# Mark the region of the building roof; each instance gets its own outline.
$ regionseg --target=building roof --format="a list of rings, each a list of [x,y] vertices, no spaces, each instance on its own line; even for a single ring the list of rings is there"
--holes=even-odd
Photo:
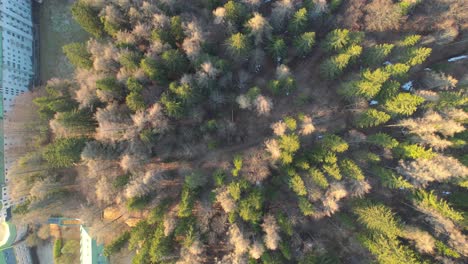
[[[93,239],[88,232],[85,226],[80,226],[80,264],[107,264],[109,263],[106,257],[103,255],[104,247],[102,244],[98,245],[96,240]]]

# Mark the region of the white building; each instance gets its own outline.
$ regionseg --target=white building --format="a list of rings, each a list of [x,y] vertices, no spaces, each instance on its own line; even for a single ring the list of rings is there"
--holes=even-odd
[[[1,125],[0,132],[0,186],[2,186],[1,194],[3,207],[0,212],[0,220],[6,218],[6,209],[10,207],[12,202],[8,194],[8,189],[6,185],[8,181],[8,170],[15,160],[5,155],[9,148],[13,148],[18,142],[14,135],[4,135],[4,119],[7,119],[8,113],[12,108],[15,102],[15,97],[28,91],[31,85],[34,74],[33,59],[34,40],[32,16],[32,0],[0,0],[0,81],[0,121]]]

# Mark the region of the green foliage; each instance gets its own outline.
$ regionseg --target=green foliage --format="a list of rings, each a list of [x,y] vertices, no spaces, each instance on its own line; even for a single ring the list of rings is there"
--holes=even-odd
[[[43,154],[43,158],[47,161],[48,165],[53,168],[68,168],[74,166],[81,158],[81,154],[83,147],[84,149],[86,139],[82,138],[62,138],[54,140],[54,142],[45,147]]]
[[[149,254],[152,262],[155,263],[163,263],[164,258],[171,253],[172,245],[172,237],[170,236],[166,237],[164,234],[164,226],[162,225],[158,225],[153,234],[150,244]]]
[[[165,93],[160,97],[160,102],[164,107],[166,114],[170,117],[177,118],[181,118],[183,115],[184,111],[183,104],[180,102],[172,98],[166,93]]]
[[[154,59],[147,57],[142,60],[140,64],[141,68],[145,73],[151,80],[160,82],[164,82],[166,79],[165,77],[166,73],[160,62],[159,62]]]
[[[358,221],[368,229],[376,233],[385,235],[391,240],[395,238],[400,235],[402,231],[400,222],[395,216],[391,209],[383,205],[379,204],[368,204],[359,206],[354,209],[354,213],[358,216]]]
[[[247,14],[245,6],[241,3],[237,1],[235,1],[229,0],[224,6],[225,10],[225,14],[226,20],[234,24],[235,25],[240,25],[245,19],[246,14]]]
[[[446,201],[437,197],[433,192],[434,191],[427,192],[423,190],[416,190],[414,197],[415,202],[419,205],[426,208],[435,210],[445,217],[457,222],[460,222],[464,220],[463,214],[454,210]]]
[[[336,163],[333,163],[329,164],[325,164],[323,165],[323,169],[327,175],[333,178],[338,181],[342,179],[341,171]]]
[[[299,196],[303,196],[307,195],[307,191],[304,182],[300,176],[301,175],[295,174],[291,176],[291,177],[289,180],[289,185],[292,190]]]
[[[316,40],[316,36],[315,32],[306,32],[297,37],[294,41],[294,46],[300,56],[305,56],[309,54],[312,50],[312,49],[315,44]]]
[[[66,112],[71,111],[77,108],[78,104],[72,97],[69,92],[69,88],[71,87],[71,82],[61,82],[57,84],[47,84],[46,89],[47,95],[43,96],[33,99],[33,103],[38,107],[38,114],[42,120],[48,120],[52,119],[57,112]]]
[[[323,47],[325,50],[329,52],[334,51],[340,51],[344,49],[349,43],[350,39],[350,35],[349,30],[345,29],[336,29],[327,34]]]
[[[328,188],[329,184],[324,174],[319,170],[315,168],[313,168],[309,170],[309,176],[311,177],[313,182],[322,189],[325,190]]]
[[[182,189],[181,198],[179,205],[179,207],[178,216],[182,218],[190,216],[192,213],[193,205],[194,207],[195,197],[196,193],[187,186],[185,183]]]
[[[379,92],[375,98],[378,102],[384,103],[391,99],[395,98],[398,94],[400,89],[400,83],[393,80],[392,80],[385,82],[382,86]]]
[[[31,203],[32,202],[28,199],[22,203],[14,206],[14,209],[11,211],[15,214],[19,215],[23,215],[29,212],[29,207]]]
[[[384,60],[390,54],[394,47],[394,45],[392,44],[379,44],[369,48],[365,53],[364,55],[364,59],[365,63],[369,66],[379,66]]]
[[[172,16],[170,22],[170,29],[171,39],[175,42],[180,43],[184,40],[185,36],[184,31],[182,20],[180,16]]]
[[[337,56],[332,57],[326,60],[322,63],[320,65],[320,72],[323,77],[329,80],[331,80],[337,77],[342,74],[343,70],[347,65],[350,59],[350,55],[344,54],[342,56],[338,58]]]
[[[69,60],[75,67],[87,69],[91,69],[93,65],[93,62],[91,58],[91,54],[87,51],[86,45],[83,43],[78,43],[74,42],[76,43],[71,43],[64,46],[63,46],[62,50]]]
[[[401,245],[397,239],[389,239],[382,235],[376,235],[371,238],[363,238],[362,241],[363,244],[376,258],[379,264],[399,264],[403,263],[410,264],[417,264],[421,263],[416,257],[413,251],[412,251],[407,247]]]
[[[379,133],[374,134],[370,135],[367,137],[367,141],[371,144],[373,144],[381,147],[384,148],[392,149],[398,146],[399,142],[398,141],[387,134],[379,132]]]
[[[117,23],[113,23],[105,18],[106,17],[100,17],[100,20],[103,26],[104,31],[109,35],[111,36],[115,36],[118,32],[118,31],[122,29],[122,25],[121,25]]]
[[[141,58],[137,53],[129,51],[125,52],[122,52],[119,57],[119,62],[125,69],[130,70],[137,70],[139,66],[139,63]],[[128,78],[131,79],[132,79],[136,80],[132,77]]]
[[[152,198],[152,196],[150,195],[142,195],[144,196],[134,197],[133,197],[128,200],[126,205],[129,210],[132,211],[142,210],[148,205]]]
[[[295,134],[288,135],[284,134],[286,135],[281,136],[279,140],[279,146],[281,150],[281,160],[283,164],[288,164],[292,163],[294,153],[300,148],[300,144],[299,137]]]
[[[360,128],[374,127],[385,123],[389,121],[391,117],[387,114],[384,112],[371,108],[360,114],[356,121],[356,126]]]
[[[152,230],[152,227],[145,221],[139,221],[135,227],[131,229],[130,233],[130,237],[128,241],[128,248],[129,250],[133,250],[139,247],[140,241],[146,240],[145,239]]]
[[[382,186],[392,189],[413,189],[414,187],[412,184],[407,181],[401,176],[398,175],[391,170],[376,166],[372,170],[374,175],[378,176],[380,179]]]
[[[62,239],[55,239],[53,249],[53,253],[54,259],[60,258],[59,257],[63,254],[61,253],[62,245]]]
[[[385,109],[392,114],[397,115],[404,115],[408,116],[412,114],[416,111],[418,106],[424,102],[424,98],[408,93],[399,93],[397,96],[392,99],[387,101],[385,104]]]
[[[278,37],[274,37],[276,38],[273,38],[268,48],[268,50],[275,61],[280,61],[286,57],[287,53],[287,47],[285,42],[283,38]]]
[[[225,172],[221,169],[217,169],[213,174],[213,178],[214,180],[215,186],[220,187],[224,185],[224,182],[226,178],[226,176]]]
[[[107,77],[96,81],[96,87],[97,89],[113,93],[118,96],[123,96],[124,92],[123,87],[118,83],[116,78],[112,77]]]
[[[294,34],[298,34],[302,32],[306,29],[308,21],[309,16],[306,8],[302,8],[298,10],[297,10],[293,16],[289,23],[289,30]]]
[[[454,258],[460,258],[461,256],[458,252],[445,245],[444,243],[436,239],[435,246],[438,252],[444,256]]]
[[[291,245],[290,244],[288,241],[282,240],[279,244],[279,248],[284,258],[288,260],[289,261],[293,260],[292,259]]]
[[[348,150],[349,146],[346,141],[339,137],[339,136],[332,134],[327,134],[325,135],[324,135],[320,143],[323,148],[330,151],[340,153],[344,152]]]
[[[384,69],[384,71],[391,75],[390,76],[399,80],[402,80],[407,79],[409,70],[410,70],[410,66],[405,64],[399,63],[394,63],[396,64],[391,64],[386,66]]]
[[[58,123],[67,128],[73,129],[75,131],[80,132],[84,132],[93,131],[96,124],[93,118],[93,113],[87,109],[79,109],[81,110],[73,109],[75,110],[58,113],[55,117]]]
[[[343,174],[348,177],[356,180],[361,181],[365,179],[365,177],[362,171],[356,163],[349,159],[343,159],[339,162],[339,166]]]
[[[277,222],[282,232],[288,235],[288,236],[292,236],[293,234],[294,229],[293,224],[289,218],[283,213],[278,213],[276,218],[277,220]]]
[[[130,238],[130,232],[128,231],[126,231],[123,233],[117,238],[108,245],[105,246],[103,254],[108,257],[112,254],[116,253],[122,249],[128,241]]]
[[[296,83],[295,79],[291,76],[288,76],[288,77],[277,80],[272,80],[268,83],[268,87],[274,95],[278,95],[282,94],[289,95],[296,87]]]
[[[231,172],[233,176],[237,177],[241,169],[243,164],[243,160],[242,156],[238,155],[237,154],[234,158],[233,162],[234,168]]]
[[[412,35],[405,37],[405,38],[401,43],[402,46],[407,47],[411,47],[415,45],[420,41],[421,37],[420,35]]]
[[[430,148],[426,150],[425,148],[416,144],[411,144],[404,142],[406,143],[400,143],[394,150],[395,155],[396,155],[401,158],[405,158],[416,159],[420,158],[425,159],[429,159],[435,156],[435,155]]]
[[[150,244],[148,243],[144,243],[140,250],[137,252],[135,256],[132,260],[132,264],[150,264],[149,258],[149,254]]]
[[[283,120],[286,125],[287,129],[292,132],[296,130],[297,128],[297,122],[293,117],[287,116],[288,117],[284,117]]]
[[[164,52],[161,56],[162,61],[165,67],[168,71],[168,74],[176,76],[180,75],[187,70],[187,66],[189,65],[188,61],[186,57],[182,52],[177,49],[172,49]]]
[[[318,163],[323,163],[332,164],[337,162],[337,158],[335,153],[327,149],[323,146],[320,146],[313,148],[311,152],[309,153],[309,157],[313,162]]]
[[[334,12],[338,10],[338,9],[341,5],[343,1],[344,0],[331,0],[329,4],[329,8],[331,12]]]
[[[185,186],[191,190],[194,191],[204,186],[207,182],[207,177],[201,172],[195,171],[185,176],[184,185]]]
[[[85,3],[85,1],[79,0],[74,3],[71,8],[71,12],[73,17],[83,29],[94,36],[94,37],[99,38],[104,35],[104,29],[98,15],[99,12],[93,9],[89,4]]]
[[[250,45],[249,38],[245,35],[241,33],[237,33],[232,35],[231,36],[227,41],[227,48],[232,57],[242,57],[246,55],[250,50]]]
[[[366,69],[361,74],[361,80],[348,82],[349,83],[344,83],[341,93],[350,98],[354,97],[359,96],[363,97],[367,99],[370,99],[376,96],[379,92],[384,83],[390,78],[390,74],[380,69],[377,69],[373,71]]]
[[[453,108],[463,106],[467,107],[466,106],[468,103],[468,97],[464,95],[464,91],[456,91],[450,92],[446,91],[442,91],[438,94],[440,98],[439,100],[435,106],[435,108],[439,110],[443,110],[449,108]]]
[[[123,175],[117,176],[113,182],[112,185],[115,189],[121,189],[129,183],[131,176],[130,174],[125,174]]]
[[[239,203],[239,216],[245,221],[250,222],[256,224],[261,220],[262,216],[262,206],[264,199],[262,192],[258,189],[253,189],[244,200],[243,198]]]
[[[139,110],[144,110],[146,107],[146,105],[144,101],[144,97],[139,93],[134,92],[130,92],[127,96],[126,99],[126,104],[130,110],[131,110],[134,112],[141,111]]]
[[[158,224],[163,223],[164,217],[171,204],[171,200],[169,199],[164,199],[154,208],[153,208],[148,216],[147,220],[149,224]]]
[[[432,51],[432,49],[423,47],[419,48],[413,48],[409,49],[406,56],[406,64],[410,65],[411,66],[415,66],[423,63],[430,55]]]
[[[300,210],[305,216],[309,216],[314,214],[315,210],[314,206],[309,202],[307,198],[303,197],[298,197],[298,205]]]
[[[304,257],[300,259],[298,263],[301,264],[340,264],[342,263],[336,255],[336,254],[326,252],[324,253],[320,253],[310,252],[302,256]],[[342,0],[337,0],[340,1]]]
[[[228,186],[228,190],[232,198],[236,201],[240,199],[242,191],[248,188],[248,183],[244,180],[238,180],[240,181],[235,181],[231,182]]]

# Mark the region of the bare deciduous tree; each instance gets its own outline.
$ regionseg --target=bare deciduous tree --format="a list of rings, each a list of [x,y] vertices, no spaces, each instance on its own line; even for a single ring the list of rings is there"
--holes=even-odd
[[[234,246],[234,254],[238,256],[244,255],[249,249],[250,242],[244,235],[237,225],[238,224],[232,224],[228,232],[230,244]]]
[[[281,239],[281,238],[279,234],[279,227],[277,224],[275,217],[272,215],[266,215],[263,220],[265,220],[264,221],[262,225],[263,230],[265,233],[264,239],[265,245],[268,249],[272,250],[276,250]]]
[[[259,259],[263,254],[265,250],[263,243],[257,240],[255,240],[252,244],[249,251],[250,256],[255,259]]]
[[[221,206],[226,213],[229,213],[235,211],[237,207],[236,203],[230,194],[227,188],[224,187],[217,190],[217,194],[216,198],[217,202],[219,202]]]
[[[268,116],[270,113],[273,107],[273,103],[271,99],[268,97],[262,95],[258,95],[254,101],[255,108],[258,115],[260,116],[265,115],[263,116]]]
[[[262,44],[264,40],[272,38],[271,37],[272,28],[271,26],[267,20],[259,13],[255,12],[252,18],[247,22],[246,26],[250,31],[250,35],[254,37],[254,41],[256,45]]]
[[[445,181],[451,178],[462,177],[466,177],[468,174],[468,168],[462,164],[455,158],[442,155],[438,155],[431,159],[422,159],[422,158],[412,161],[400,161],[400,165],[397,167],[397,171],[411,180],[417,187],[424,187],[429,183],[435,181]]]

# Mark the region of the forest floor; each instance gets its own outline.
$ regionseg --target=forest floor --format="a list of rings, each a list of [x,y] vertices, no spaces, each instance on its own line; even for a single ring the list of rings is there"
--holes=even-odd
[[[46,0],[41,4],[39,9],[40,31],[40,64],[39,71],[41,83],[44,83],[48,80],[55,77],[60,78],[65,78],[70,77],[73,72],[73,67],[68,61],[62,51],[62,47],[68,43],[75,42],[86,41],[89,36],[73,19],[70,10],[71,4],[75,1],[65,0]]]

